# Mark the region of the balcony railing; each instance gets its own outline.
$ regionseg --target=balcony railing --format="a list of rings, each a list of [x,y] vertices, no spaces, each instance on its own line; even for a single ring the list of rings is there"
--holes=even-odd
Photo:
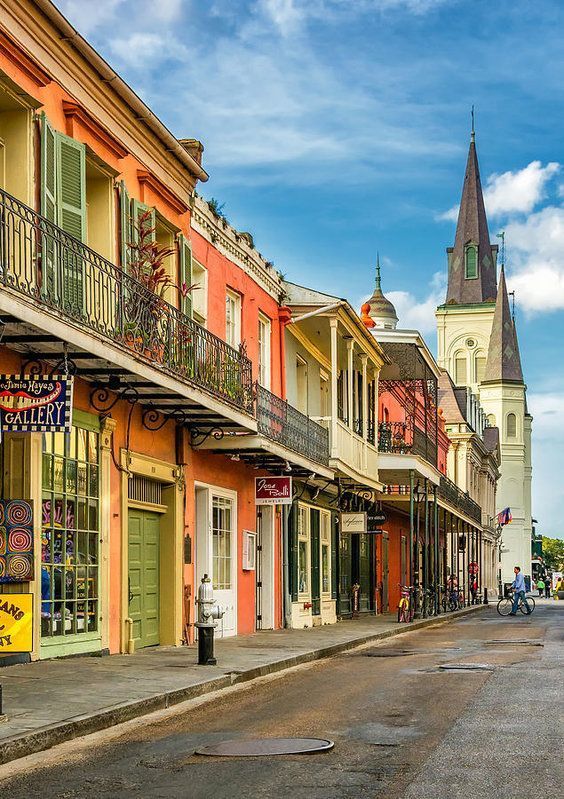
[[[134,353],[136,357],[169,372],[176,378],[202,389],[253,416],[253,394],[251,362],[246,356],[203,328],[168,302],[159,298],[140,282],[7,193],[0,191],[0,285],[20,294],[36,305],[81,328],[102,336],[124,350]]]
[[[482,512],[480,506],[476,503],[447,477],[442,474],[439,489],[439,495],[443,500],[456,507],[467,516],[471,518],[479,524],[482,522]]]
[[[306,457],[311,460],[324,465],[329,465],[329,439],[327,430],[291,405],[258,384],[257,389],[257,424],[259,433],[289,449]]]
[[[417,425],[412,430],[407,422],[381,422],[378,427],[379,433],[378,450],[383,453],[406,454],[411,454],[420,456],[436,467],[437,459],[437,450],[436,443],[429,438]]]

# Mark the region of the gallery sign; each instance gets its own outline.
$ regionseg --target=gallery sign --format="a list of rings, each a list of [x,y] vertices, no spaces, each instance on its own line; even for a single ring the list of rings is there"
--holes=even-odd
[[[382,532],[381,527],[387,520],[387,516],[385,512],[376,510],[372,512],[368,512],[367,523],[367,532],[371,532],[378,533]]]
[[[292,490],[292,478],[283,476],[259,477],[255,478],[255,501],[256,505],[278,505],[276,504],[288,505],[292,504],[293,499]]]
[[[33,594],[0,594],[0,654],[11,652],[16,653],[22,653],[31,652],[33,647],[32,637],[33,627]]]
[[[340,514],[340,532],[344,534],[366,533],[367,529],[367,514],[364,512],[344,512]]]
[[[5,432],[67,432],[71,430],[73,378],[67,375],[0,375],[0,408],[1,430]]]

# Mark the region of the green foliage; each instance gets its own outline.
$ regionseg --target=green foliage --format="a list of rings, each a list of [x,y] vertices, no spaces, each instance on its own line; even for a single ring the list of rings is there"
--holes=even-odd
[[[552,570],[561,571],[564,567],[564,540],[542,536],[542,544],[543,558],[547,567]]]

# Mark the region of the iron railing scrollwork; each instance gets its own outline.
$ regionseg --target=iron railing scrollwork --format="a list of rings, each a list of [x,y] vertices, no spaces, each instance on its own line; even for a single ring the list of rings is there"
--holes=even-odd
[[[329,437],[328,430],[299,411],[287,402],[258,384],[256,394],[257,402],[257,425],[259,433],[293,451],[303,455],[311,460],[324,465],[329,465]]]
[[[7,193],[0,191],[0,284],[63,319],[104,337],[122,349],[131,351],[138,357],[168,371],[176,378],[193,384],[245,412],[254,416],[254,398],[251,361],[245,355],[202,327],[171,304],[157,296],[140,282],[66,232]]]
[[[442,475],[438,492],[440,498],[459,509],[463,513],[481,525],[482,519],[482,511],[480,506],[470,498],[468,494],[464,492],[446,476]]]

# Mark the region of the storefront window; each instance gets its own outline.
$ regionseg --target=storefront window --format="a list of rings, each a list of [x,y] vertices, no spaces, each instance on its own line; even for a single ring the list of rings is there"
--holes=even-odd
[[[97,432],[73,426],[70,433],[47,433],[43,435],[42,497],[42,558],[41,581],[42,602],[41,607],[42,637],[57,637],[97,631],[99,615],[99,549],[100,527],[99,498],[99,436]]]
[[[213,589],[218,590],[230,590],[232,585],[231,574],[231,547],[232,525],[232,500],[222,497],[214,496],[212,502],[212,532],[213,554]]]
[[[320,516],[321,557],[322,593],[329,594],[331,590],[331,574],[330,535],[331,517],[330,513],[321,511]]]

